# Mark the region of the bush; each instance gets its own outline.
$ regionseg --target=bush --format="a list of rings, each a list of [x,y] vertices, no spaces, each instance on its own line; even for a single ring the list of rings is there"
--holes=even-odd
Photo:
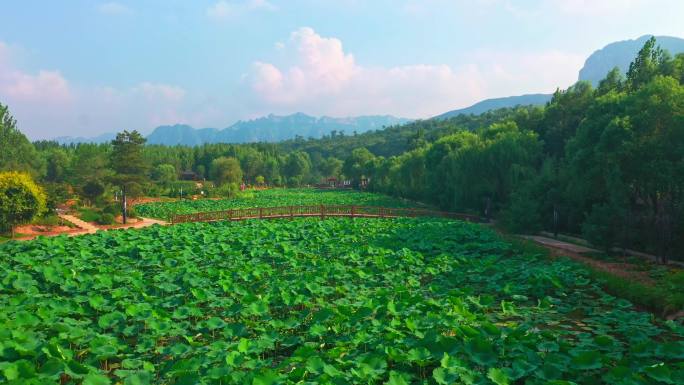
[[[81,195],[88,200],[91,205],[95,203],[98,198],[105,192],[105,187],[103,183],[97,180],[91,180],[81,187]]]
[[[532,234],[542,230],[541,217],[539,213],[539,205],[537,201],[524,191],[518,191],[512,194],[510,203],[506,209],[502,212],[502,221],[504,226],[509,232],[518,233],[527,233]]]
[[[32,220],[36,216],[46,211],[46,195],[42,188],[35,183],[29,174],[13,172],[0,172],[0,231],[12,230],[14,225]]]
[[[57,215],[53,214],[48,214],[50,215],[46,215],[35,218],[32,222],[32,223],[36,225],[49,226],[57,226],[61,224],[62,222],[61,220]]]
[[[61,204],[67,200],[70,196],[69,186],[63,183],[46,183],[44,186],[47,197],[47,208],[50,210],[54,210]]]
[[[122,210],[120,205],[116,203],[114,204],[110,204],[104,207],[102,210],[103,213],[112,214],[110,215],[116,216],[120,214]]]
[[[181,197],[180,192],[183,191],[182,197],[185,198],[199,193],[195,182],[191,181],[178,181],[173,183],[169,186],[169,190],[167,195],[174,198]]]
[[[132,218],[137,218],[137,212],[134,207],[128,207],[127,210],[127,217]]]
[[[583,237],[593,245],[606,251],[621,243],[621,236],[624,231],[623,227],[626,220],[620,208],[609,204],[595,204],[581,227]]]
[[[107,213],[102,213],[96,222],[101,225],[110,225],[115,223],[115,219],[114,215]]]
[[[80,212],[80,219],[86,222],[97,222],[100,218],[100,213],[94,210],[84,208],[79,210]]]
[[[233,198],[237,196],[240,191],[238,184],[234,183],[227,183],[217,188],[212,192],[217,196],[225,198]]]

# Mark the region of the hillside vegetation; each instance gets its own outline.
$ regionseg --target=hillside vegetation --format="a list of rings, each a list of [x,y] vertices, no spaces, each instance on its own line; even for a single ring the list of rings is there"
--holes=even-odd
[[[481,115],[461,115],[448,119],[431,119],[355,135],[333,132],[321,139],[295,139],[283,142],[236,145],[215,144],[192,147],[147,145],[141,148],[134,189],[137,194],[178,196],[180,190],[230,197],[241,183],[275,186],[299,186],[318,183],[329,177],[352,180],[355,185],[366,179],[370,190],[426,203],[451,211],[468,211],[492,216],[512,232],[534,232],[543,229],[581,235],[600,248],[627,247],[655,254],[663,258],[684,258],[684,89],[684,53],[673,57],[648,39],[623,77],[617,68],[595,87],[582,81],[565,90],[558,90],[546,106],[495,110]],[[114,195],[117,169],[111,144],[61,146],[53,142],[37,142],[35,155],[23,150],[21,166],[32,171],[56,201],[92,181],[106,185],[104,196]],[[194,178],[211,180],[217,187],[215,192],[210,185],[201,191],[190,185],[178,185],[176,180],[183,171],[191,171]],[[18,161],[4,157],[0,169],[11,168]],[[10,139],[25,147],[14,129]]]

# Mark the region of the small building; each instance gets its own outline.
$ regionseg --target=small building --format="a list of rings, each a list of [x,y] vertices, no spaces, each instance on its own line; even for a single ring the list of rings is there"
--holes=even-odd
[[[186,170],[180,174],[180,179],[186,181],[197,181],[201,179],[197,173],[191,170]]]

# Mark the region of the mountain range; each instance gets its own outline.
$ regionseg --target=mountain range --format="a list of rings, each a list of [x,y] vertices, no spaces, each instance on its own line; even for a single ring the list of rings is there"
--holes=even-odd
[[[592,53],[586,60],[578,76],[578,81],[589,81],[595,87],[613,68],[618,67],[624,75],[644,43],[653,35],[644,35],[637,39],[614,42]],[[520,105],[543,105],[552,99],[552,94],[533,94],[529,95],[513,96],[485,100],[468,107],[447,112],[435,117],[437,119],[444,119],[462,114],[479,114],[494,109],[519,106]],[[684,52],[684,39],[667,36],[656,36],[657,45],[668,51],[673,55]]]
[[[222,130],[211,128],[195,129],[187,125],[159,126],[147,138],[148,144],[178,145],[198,145],[204,143],[237,143],[260,142],[275,142],[300,137],[308,138],[310,137],[317,138],[334,133],[351,135],[355,132],[360,133],[389,126],[407,123],[409,119],[393,117],[388,115],[380,116],[366,116],[339,118],[327,117],[315,117],[300,113],[283,116],[271,115],[248,121],[240,121]]]
[[[303,113],[296,113],[291,115],[281,116],[271,114],[254,120],[240,121],[224,129],[207,128],[196,129],[190,126],[180,124],[156,127],[147,137],[148,144],[179,145],[199,145],[205,143],[220,143],[275,142],[294,138],[298,136],[306,138],[319,138],[334,132],[347,134],[360,133],[406,123],[411,120],[387,115],[381,116],[365,116],[341,118],[309,116]],[[646,41],[652,36],[646,35],[637,39],[614,42],[594,52],[588,57],[579,73],[578,80],[591,82],[595,86],[611,70],[617,66],[624,74],[628,69],[629,65]],[[444,119],[462,114],[480,114],[491,110],[522,105],[545,105],[551,98],[553,94],[529,94],[525,95],[486,99],[466,108],[452,110],[434,117],[436,119]],[[673,55],[684,52],[684,39],[667,36],[656,36],[657,43]],[[106,133],[93,138],[71,137],[54,138],[59,143],[73,143],[90,142],[99,143],[109,141],[115,137],[115,133]]]
[[[433,118],[438,119],[445,119],[463,114],[467,115],[469,114],[478,115],[488,111],[502,108],[513,107],[520,105],[543,105],[551,100],[552,94],[527,94],[525,95],[504,97],[500,98],[486,99],[466,108],[454,110],[444,113]]]
[[[196,129],[188,125],[177,124],[156,127],[146,138],[148,144],[173,145],[185,145],[192,146],[207,143],[237,143],[260,142],[275,142],[299,137],[310,138],[318,138],[332,133],[350,135],[380,129],[384,127],[403,124],[412,120],[388,115],[378,116],[367,116],[336,118],[324,116],[319,118],[300,113],[289,115],[281,116],[272,114],[254,120],[240,121],[224,129],[208,128]],[[58,137],[53,140],[63,144],[92,142],[99,143],[110,141],[117,135],[113,133],[107,133],[93,138],[71,137]]]

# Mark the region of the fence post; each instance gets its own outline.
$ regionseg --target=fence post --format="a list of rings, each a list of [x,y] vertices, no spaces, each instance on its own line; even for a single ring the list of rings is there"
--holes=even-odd
[[[263,209],[261,206],[259,209],[259,218],[262,219],[263,217]]]
[[[351,217],[354,218],[355,216],[355,207],[353,204],[351,207]]]
[[[321,204],[320,209],[321,219],[325,219],[325,206]]]

